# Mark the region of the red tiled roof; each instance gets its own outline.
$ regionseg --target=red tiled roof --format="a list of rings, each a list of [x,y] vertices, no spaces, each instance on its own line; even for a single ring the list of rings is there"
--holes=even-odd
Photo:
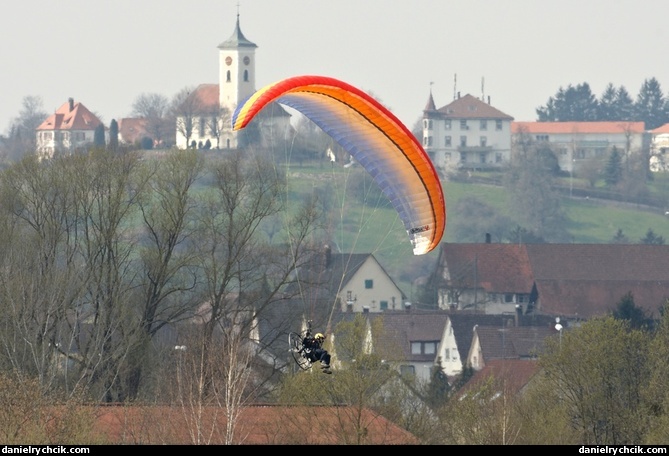
[[[441,243],[440,262],[448,258],[448,268],[452,285],[462,287],[473,287],[474,283],[478,283],[488,292],[525,293],[531,293],[533,282],[532,273],[527,253],[523,245],[513,244],[467,244]]]
[[[239,445],[285,444],[353,444],[392,445],[415,444],[419,441],[412,434],[370,410],[347,406],[336,407],[278,406],[248,406],[240,409],[232,443]],[[217,407],[208,407],[197,411],[188,407],[150,406],[120,406],[101,407],[97,413],[97,428],[112,444],[225,444],[226,418],[224,409]],[[197,435],[197,424],[201,425],[201,435]]]
[[[520,293],[530,293],[533,284],[537,286],[540,312],[551,315],[585,318],[605,315],[615,308],[624,296],[631,292],[636,305],[651,315],[657,315],[661,305],[669,298],[669,245],[619,244],[455,244],[443,243],[437,265],[439,276],[450,279],[450,287],[472,288],[475,281],[488,292],[497,293],[515,292]],[[443,276],[447,267],[450,278]]]
[[[513,120],[513,118],[490,105],[469,94],[455,100],[449,104],[437,110],[440,115],[445,118],[466,119],[496,119]]]
[[[213,112],[219,109],[219,84],[201,84],[191,93],[190,97],[194,97],[199,110]]]
[[[95,130],[102,122],[81,103],[70,100],[59,107],[54,114],[50,116],[41,124],[37,128],[37,130]]]
[[[142,137],[147,136],[146,128],[147,120],[144,118],[123,118],[118,120],[119,136],[124,143],[132,144],[141,139]]]
[[[653,134],[665,134],[669,133],[669,123],[667,123],[657,128],[650,131]]]
[[[511,127],[512,134],[526,133],[531,134],[574,134],[578,133],[597,134],[611,134],[642,133],[646,130],[644,122],[632,122],[614,121],[612,122],[512,122]]]
[[[506,359],[497,359],[486,363],[485,367],[474,374],[470,380],[461,388],[456,397],[461,397],[485,383],[487,379],[493,377],[497,386],[501,386],[508,392],[513,394],[518,393],[526,386],[539,369],[538,362],[534,360]]]

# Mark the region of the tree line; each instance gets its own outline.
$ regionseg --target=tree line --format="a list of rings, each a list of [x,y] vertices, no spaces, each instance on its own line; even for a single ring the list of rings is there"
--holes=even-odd
[[[559,88],[555,95],[550,97],[545,105],[536,109],[537,121],[542,122],[552,121],[556,122],[573,121],[583,122],[590,121],[637,121],[644,122],[646,130],[651,130],[669,122],[669,97],[665,95],[658,80],[654,77],[644,80],[635,99],[623,85],[616,87],[610,82],[606,87],[599,98],[591,91],[590,85],[586,82]]]

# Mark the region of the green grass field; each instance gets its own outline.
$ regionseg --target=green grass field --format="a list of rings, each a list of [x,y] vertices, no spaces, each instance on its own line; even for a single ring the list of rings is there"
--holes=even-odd
[[[336,203],[333,208],[333,219],[337,221],[334,235],[337,246],[342,252],[373,253],[411,300],[413,292],[410,282],[432,270],[438,254],[437,250],[423,256],[414,257],[405,231],[394,210],[383,203],[362,205],[359,199],[347,193],[347,181],[350,171],[342,168],[332,168],[317,165],[300,167],[289,171],[289,184],[293,194],[303,194],[319,189],[336,193]],[[620,228],[632,243],[637,243],[649,229],[669,243],[669,218],[659,209],[650,210],[628,205],[617,204],[609,201],[597,201],[589,199],[564,197],[562,203],[569,219],[567,227],[574,243],[609,243]],[[443,242],[456,242],[449,230],[450,215],[449,208],[454,206],[460,198],[466,195],[473,195],[501,211],[505,212],[507,193],[502,188],[485,185],[451,182],[445,182],[443,186],[446,200],[447,224]],[[669,192],[669,179],[663,177],[654,179],[649,190],[656,193]]]

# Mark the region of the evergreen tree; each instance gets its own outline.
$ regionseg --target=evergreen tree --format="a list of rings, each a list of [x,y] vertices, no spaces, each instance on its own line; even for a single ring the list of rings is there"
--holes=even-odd
[[[448,379],[446,375],[439,366],[441,358],[439,358],[438,364],[432,367],[430,381],[428,385],[427,398],[426,398],[429,405],[434,409],[438,409],[447,402],[451,388],[448,382]]]
[[[632,98],[629,93],[623,85],[618,88],[616,99],[614,105],[614,109],[617,117],[613,120],[628,121],[635,121],[635,109],[634,102]]]
[[[112,119],[109,129],[109,149],[112,151],[116,151],[118,148],[118,144],[119,130],[117,121],[114,119]]]
[[[641,329],[647,326],[650,322],[650,320],[643,309],[637,306],[636,307],[632,293],[628,292],[618,303],[613,313],[613,317],[619,320],[624,320],[628,321],[631,328],[637,329]]]
[[[598,103],[598,120],[605,121],[610,121],[619,120],[616,110],[617,89],[610,82],[605,89]]]
[[[95,128],[94,133],[94,144],[95,146],[103,148],[105,145],[105,132],[104,125],[100,124]]]
[[[622,229],[618,229],[618,230],[612,240],[613,245],[614,244],[629,244],[629,238],[624,234]]]
[[[656,235],[653,230],[649,228],[644,237],[640,239],[640,244],[655,245],[664,245],[665,241],[663,237],[661,236]]]
[[[604,179],[607,186],[612,187],[618,184],[622,177],[622,157],[617,147],[614,146],[608,161],[604,170]]]
[[[666,102],[659,83],[655,77],[644,81],[635,104],[637,119],[644,122],[646,130],[652,130],[668,122],[669,118],[666,109]]]
[[[598,119],[598,102],[596,98],[592,93],[588,83],[583,83],[576,86],[569,85],[566,90],[561,87],[555,97],[550,97],[545,107],[541,107],[536,110],[539,121],[594,121]]]

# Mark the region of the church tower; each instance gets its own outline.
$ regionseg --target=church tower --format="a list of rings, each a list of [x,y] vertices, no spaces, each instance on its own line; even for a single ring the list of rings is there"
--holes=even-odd
[[[239,12],[237,16],[235,29],[232,36],[218,46],[219,52],[219,103],[222,108],[227,108],[231,115],[239,103],[243,101],[255,92],[255,50],[258,46],[247,39],[243,34],[240,28],[239,17]]]

